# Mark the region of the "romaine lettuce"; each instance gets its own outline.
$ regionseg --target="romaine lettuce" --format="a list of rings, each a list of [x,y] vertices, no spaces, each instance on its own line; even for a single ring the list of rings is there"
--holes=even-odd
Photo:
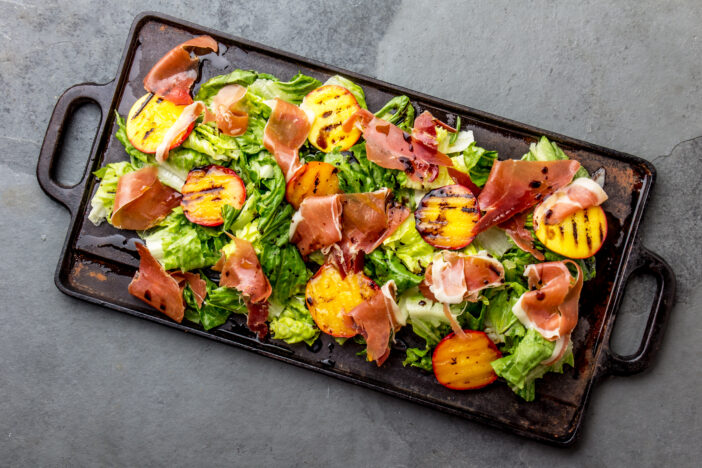
[[[396,231],[383,242],[383,247],[394,252],[396,255],[412,273],[419,274],[431,263],[432,257],[437,250],[432,246],[424,241],[416,229],[414,216],[410,215],[397,229]]]
[[[531,161],[543,161],[566,160],[570,159],[560,147],[555,143],[549,141],[547,137],[542,136],[538,143],[532,143],[530,146],[529,152],[522,157],[522,160]],[[574,178],[589,177],[589,174],[585,168],[581,166],[574,176]]]
[[[346,89],[353,94],[357,102],[362,109],[367,109],[367,105],[365,99],[365,95],[363,90],[361,86],[342,76],[338,75],[334,75],[327,80],[323,85],[337,85],[342,87]]]
[[[258,77],[248,88],[249,92],[254,94],[263,100],[267,100],[277,98],[287,101],[296,105],[299,105],[308,93],[321,86],[321,82],[314,78],[298,72],[290,81],[286,82],[280,81],[269,75],[265,78]]]
[[[406,132],[411,133],[414,124],[415,114],[415,110],[408,97],[404,95],[400,95],[393,98],[384,105],[380,110],[375,113],[375,116],[379,118],[387,121],[397,126]]]
[[[220,89],[226,85],[233,84],[238,84],[245,87],[249,86],[258,78],[259,74],[254,71],[237,69],[228,74],[214,77],[201,85],[194,99],[202,101],[209,105],[213,97],[217,94]]]
[[[303,296],[294,296],[283,306],[277,306],[272,302],[269,317],[270,319],[269,326],[274,339],[282,340],[289,344],[304,342],[310,345],[316,340],[320,332],[306,307],[305,306]]]
[[[198,306],[193,293],[188,285],[184,291],[184,298],[186,302],[185,318],[190,321],[201,324],[205,330],[207,330],[222,325],[232,313],[236,313],[247,314],[247,309],[241,295],[236,289],[223,287],[219,287],[205,276],[201,274],[200,276],[206,281],[207,293],[201,307]]]
[[[117,187],[119,178],[123,175],[136,170],[134,166],[128,162],[119,162],[106,165],[93,173],[97,178],[102,180],[95,194],[91,200],[91,210],[88,216],[91,222],[97,226],[101,224],[104,219],[109,222],[112,215]]]
[[[395,282],[398,295],[405,291],[418,285],[422,281],[423,277],[415,274],[408,270],[392,250],[381,247],[375,250],[370,254],[366,255],[364,269],[365,274],[372,278],[377,284],[382,285],[391,280]]]
[[[184,216],[182,207],[176,207],[159,225],[147,231],[137,232],[146,243],[147,247],[151,253],[167,270],[178,269],[185,271],[214,265],[220,258],[220,250],[229,239],[222,235],[221,231],[205,227],[192,223]]]

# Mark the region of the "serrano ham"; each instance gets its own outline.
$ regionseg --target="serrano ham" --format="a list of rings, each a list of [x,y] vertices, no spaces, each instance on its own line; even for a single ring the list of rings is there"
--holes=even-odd
[[[209,36],[199,36],[183,43],[174,48],[161,58],[153,67],[146,76],[144,80],[144,89],[176,104],[187,105],[193,102],[190,91],[198,75],[198,57],[191,58],[191,52],[198,56],[218,51],[218,43]]]
[[[248,115],[241,107],[240,103],[246,94],[246,88],[237,84],[231,84],[221,88],[212,100],[212,105],[215,115],[215,119],[219,130],[224,134],[235,137],[245,133],[248,126]]]
[[[290,230],[290,240],[297,245],[301,255],[306,256],[317,250],[329,247],[342,239],[341,221],[342,205],[341,195],[330,195],[326,196],[317,196],[305,198],[293,218]]]
[[[542,364],[548,365],[557,362],[565,351],[572,332],[578,322],[578,303],[583,283],[583,275],[578,264],[569,259],[565,261],[540,263],[527,266],[524,273],[527,277],[530,290],[524,293],[515,304],[512,310],[515,315],[525,327],[535,329],[546,339],[552,341],[558,341],[553,355]],[[565,263],[572,263],[577,269],[577,277],[573,279]]]
[[[495,161],[485,186],[478,197],[479,206],[486,212],[473,229],[475,235],[494,225],[507,221],[513,216],[534,206],[545,199],[549,195],[569,183],[581,165],[575,160],[536,161],[506,160],[504,161]]]
[[[478,300],[479,294],[483,289],[501,285],[504,281],[504,268],[500,262],[483,252],[476,255],[467,255],[455,252],[444,251],[436,255],[425,273],[425,278],[419,287],[422,294],[430,300],[447,304],[455,304],[467,301],[474,302]]]
[[[534,224],[536,228],[542,222],[548,225],[558,224],[577,211],[600,205],[606,201],[609,197],[598,183],[591,179],[582,177],[575,180],[565,187],[559,189],[551,195],[534,210]]]
[[[403,170],[413,179],[419,181],[433,181],[438,174],[438,165],[451,166],[452,162],[449,157],[437,151],[436,134],[434,127],[431,131],[427,129],[429,121],[433,124],[436,120],[427,111],[425,116],[419,119],[420,126],[410,135],[391,123],[376,117],[365,109],[361,109],[343,124],[346,131],[350,130],[357,122],[363,131],[363,137],[366,141],[366,152],[368,160],[373,162],[384,168]]]
[[[155,157],[158,162],[162,162],[166,160],[169,153],[169,149],[173,144],[174,140],[191,126],[203,112],[208,112],[205,104],[199,100],[185,107],[172,126],[168,129],[156,150]]]
[[[257,334],[259,339],[263,339],[268,333],[268,328],[266,322],[268,315],[268,299],[273,291],[270,283],[264,273],[251,243],[243,239],[233,238],[234,250],[228,252],[223,261],[218,262],[214,269],[221,269],[220,286],[233,288],[241,292],[248,310],[247,325],[250,330]]]
[[[453,164],[450,158],[444,154],[438,151],[438,145],[436,127],[438,125],[455,134],[456,130],[433,117],[430,112],[424,111],[420,116],[415,119],[412,135],[413,152],[418,159],[430,164],[451,167]]]
[[[505,230],[506,234],[511,238],[520,249],[533,255],[536,259],[541,261],[545,259],[544,254],[535,247],[533,238],[531,234],[525,227],[527,216],[527,212],[523,212],[498,225],[499,227]]]
[[[366,341],[367,349],[367,357],[369,361],[375,360],[378,366],[382,365],[390,354],[389,341],[396,322],[395,311],[398,307],[395,301],[394,292],[394,282],[389,282],[374,294],[372,298],[363,302],[350,311],[346,317],[350,323],[350,326],[363,336]]]
[[[304,144],[310,131],[311,125],[307,114],[297,106],[280,99],[276,98],[268,121],[264,130],[263,141],[265,148],[274,155],[278,164],[285,175],[288,182],[301,166],[298,153],[300,147]]]
[[[118,181],[113,212],[110,223],[117,228],[135,230],[145,230],[157,224],[164,218],[180,203],[181,195],[176,191],[162,184],[157,177],[158,171],[157,166],[148,166],[139,170],[122,175]]]
[[[178,282],[178,283],[182,291],[186,284],[190,286],[198,306],[201,307],[207,294],[207,283],[198,274],[187,272],[176,271],[169,274]]]
[[[181,284],[177,279],[167,273],[159,262],[154,258],[146,247],[140,243],[135,243],[140,259],[139,269],[128,286],[129,293],[160,311],[180,324],[184,316],[185,306],[182,295],[182,291],[185,286],[185,281]],[[200,291],[197,285],[192,289]]]
[[[347,252],[354,255],[361,251],[367,254],[371,253],[386,239],[394,233],[399,226],[410,214],[409,209],[391,200],[391,191],[385,188],[378,191],[366,193],[345,194],[340,195],[342,202],[342,230],[343,236],[342,243],[347,245]]]
[[[270,284],[264,273],[251,243],[245,240],[238,238],[233,238],[234,247],[233,251],[227,252],[226,258],[222,267],[219,285],[236,289],[241,292],[243,296],[252,302],[259,303],[267,300],[271,293],[272,289]]]

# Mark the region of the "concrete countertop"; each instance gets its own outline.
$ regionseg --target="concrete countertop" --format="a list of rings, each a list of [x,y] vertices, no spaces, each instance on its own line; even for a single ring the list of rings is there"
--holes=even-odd
[[[699,399],[702,384],[700,339],[702,218],[699,188],[702,171],[702,7],[699,1],[561,2],[333,2],[182,2],[177,8],[166,2],[32,2],[0,0],[0,85],[4,98],[0,108],[0,253],[0,461],[11,466],[91,465],[394,466],[552,466],[695,466],[701,457]],[[644,244],[667,259],[678,275],[679,293],[663,344],[653,368],[645,375],[607,380],[596,387],[585,417],[582,439],[571,449],[553,448],[268,359],[139,320],[64,296],[54,287],[53,276],[68,224],[68,212],[43,194],[34,176],[38,152],[55,99],[70,85],[88,81],[101,83],[113,80],[133,16],[148,8],[472,107],[646,158],[658,168],[658,180],[644,223]],[[654,289],[652,278],[642,277],[630,285],[615,336],[615,349],[625,354],[636,349]],[[58,173],[63,180],[77,180],[86,159],[98,111],[90,107],[80,109]]]

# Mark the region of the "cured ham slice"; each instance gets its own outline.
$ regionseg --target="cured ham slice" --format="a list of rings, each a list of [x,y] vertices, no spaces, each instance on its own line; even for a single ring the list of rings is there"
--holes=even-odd
[[[456,169],[452,167],[448,169],[449,176],[458,184],[462,185],[467,188],[477,197],[481,192],[481,188],[474,184],[472,180],[469,175]]]
[[[591,179],[582,177],[575,180],[565,187],[559,189],[547,198],[534,210],[534,225],[537,226],[543,222],[548,225],[558,224],[577,211],[600,205],[606,201],[609,197],[598,183]]]
[[[366,193],[346,194],[340,195],[342,202],[342,230],[343,236],[342,243],[347,245],[347,252],[354,255],[361,251],[367,254],[371,253],[386,239],[394,233],[399,226],[410,214],[409,209],[391,200],[391,191],[385,188],[378,191]]]
[[[193,102],[190,91],[198,75],[198,57],[192,58],[190,54],[193,53],[198,56],[218,51],[218,43],[209,36],[199,36],[183,43],[174,48],[161,58],[152,68],[144,79],[144,89],[176,104],[187,105]]]
[[[527,215],[527,213],[523,212],[498,225],[499,227],[505,230],[506,234],[511,238],[520,249],[533,255],[538,260],[543,261],[545,258],[542,252],[535,248],[534,241],[532,236],[525,226]]]
[[[485,186],[478,197],[479,206],[486,212],[473,229],[475,235],[494,225],[507,221],[513,216],[530,208],[541,202],[549,195],[569,183],[580,166],[579,162],[572,160],[536,161],[506,160],[504,161],[495,161]]]
[[[250,242],[239,238],[233,238],[234,247],[233,251],[229,251],[222,267],[219,285],[236,289],[241,292],[243,296],[251,302],[258,303],[266,301],[272,292],[271,286],[262,269],[253,247]]]
[[[427,127],[427,121],[434,118],[429,114],[420,121],[420,127],[410,135],[391,123],[376,117],[365,109],[361,109],[342,125],[346,132],[358,123],[363,132],[363,137],[366,141],[366,152],[368,160],[373,162],[384,168],[403,170],[414,180],[423,181],[433,181],[438,174],[438,165],[451,166],[452,162],[449,158],[436,150],[435,129],[433,139]]]
[[[159,262],[154,258],[146,247],[140,243],[135,243],[140,259],[140,266],[128,287],[129,293],[160,311],[180,324],[184,316],[185,306],[182,295],[183,286],[177,280],[166,272]]]
[[[233,288],[241,292],[248,310],[247,325],[250,330],[257,334],[259,339],[264,339],[268,332],[266,321],[268,316],[268,299],[273,291],[270,283],[264,273],[251,243],[239,238],[233,238],[234,247],[233,251],[228,251],[213,269],[221,270],[219,286]]]
[[[366,339],[368,361],[375,360],[378,366],[382,365],[390,354],[389,342],[396,322],[395,311],[398,307],[395,301],[393,285],[386,284],[370,299],[361,303],[349,312],[347,316],[351,326]]]
[[[172,126],[168,129],[156,150],[155,157],[158,162],[163,162],[168,158],[169,151],[175,139],[190,127],[203,112],[207,112],[207,108],[205,104],[199,100],[185,107]]]
[[[178,282],[182,292],[186,284],[190,286],[198,306],[201,307],[207,294],[207,283],[197,274],[189,272],[183,272],[177,271],[169,274]]]
[[[467,301],[473,302],[477,301],[480,293],[483,289],[501,285],[504,281],[504,269],[501,263],[483,252],[476,255],[467,255],[455,252],[444,251],[436,255],[431,264],[426,270],[424,279],[420,286],[420,290],[424,296],[433,301],[449,304],[455,304]]]
[[[412,135],[413,152],[417,158],[429,164],[451,167],[453,164],[450,158],[444,154],[438,151],[438,145],[436,127],[438,125],[455,134],[456,130],[433,117],[430,112],[424,111],[420,116],[415,119]]]
[[[341,195],[330,195],[326,196],[317,196],[305,198],[293,218],[290,230],[290,240],[297,245],[301,255],[306,256],[317,250],[329,247],[342,240],[341,220],[342,206]]]
[[[524,293],[515,304],[512,310],[515,315],[525,327],[535,329],[546,339],[552,341],[559,340],[553,355],[543,363],[549,364],[557,361],[565,351],[572,332],[578,322],[578,303],[583,283],[583,275],[578,264],[570,260],[555,262],[551,262],[529,265],[525,270],[530,290]],[[573,279],[565,263],[572,263],[577,269],[577,277]]]
[[[148,166],[138,170],[121,176],[118,181],[113,212],[110,223],[117,228],[135,230],[145,230],[157,224],[170,213],[172,209],[179,205],[181,196],[178,192],[162,184],[157,177],[158,171],[157,166]]]
[[[234,137],[242,135],[246,132],[248,125],[248,114],[241,108],[240,103],[246,94],[246,88],[237,84],[231,84],[221,88],[212,100],[212,106],[214,110],[216,123],[220,131],[225,134]]]
[[[277,98],[272,108],[272,112],[264,130],[263,141],[265,148],[274,155],[278,164],[285,175],[288,182],[301,166],[298,153],[300,147],[304,144],[310,131],[311,125],[307,114],[297,106]]]

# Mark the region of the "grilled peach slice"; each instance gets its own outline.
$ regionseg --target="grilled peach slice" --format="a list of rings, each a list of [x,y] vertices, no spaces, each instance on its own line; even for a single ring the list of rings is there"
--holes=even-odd
[[[549,250],[569,258],[576,259],[588,258],[596,254],[602,246],[607,234],[607,222],[604,210],[599,206],[577,211],[557,224],[549,225],[542,223],[534,228],[536,236]]]
[[[469,189],[461,185],[456,184],[438,188],[427,193],[420,202],[415,214],[416,228],[426,242],[438,248],[445,249],[460,249],[466,247],[473,239],[472,229],[481,217],[477,199]]]
[[[361,108],[352,93],[345,88],[337,85],[327,85],[319,87],[306,95],[300,107],[316,116],[308,137],[311,144],[320,150],[327,153],[337,148],[341,151],[347,150],[354,145],[361,135],[361,131],[354,127],[348,132],[343,131],[342,124]]]
[[[380,288],[373,281],[361,272],[348,275],[343,279],[338,269],[333,265],[328,263],[323,265],[320,269],[308,282],[306,288],[306,303],[312,317],[317,325],[323,332],[336,337],[351,337],[358,333],[353,329],[346,315],[358,305],[374,296]]]
[[[317,161],[313,161],[302,166],[288,182],[286,188],[286,200],[296,209],[298,209],[303,200],[310,196],[319,196],[330,195],[341,193],[338,175],[338,168],[331,164]]]
[[[239,209],[243,207],[246,197],[245,185],[239,176],[231,169],[216,165],[212,165],[201,168],[197,168],[190,171],[182,188],[182,196],[181,204],[185,215],[191,222],[205,226],[217,226],[223,224],[222,209],[224,205],[230,205],[235,208]]]
[[[495,381],[497,377],[490,363],[501,357],[500,351],[484,332],[472,330],[464,330],[465,337],[461,337],[452,333],[447,336],[438,344],[433,353],[432,362],[435,377],[440,384],[455,390],[465,390],[481,388]]]
[[[154,154],[166,133],[175,122],[186,106],[178,105],[149,93],[137,100],[130,110],[126,122],[126,132],[129,140],[135,148],[144,153]],[[169,149],[179,146],[188,136],[194,127],[194,123],[175,138]]]

